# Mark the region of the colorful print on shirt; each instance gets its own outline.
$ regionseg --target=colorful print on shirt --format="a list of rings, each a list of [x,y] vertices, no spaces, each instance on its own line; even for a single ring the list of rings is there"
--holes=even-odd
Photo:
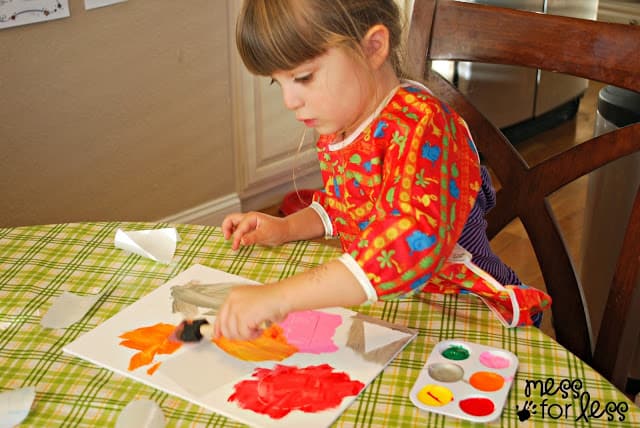
[[[335,135],[320,136],[317,146],[324,186],[324,191],[315,193],[314,200],[321,204],[331,219],[334,232],[339,236],[344,250],[352,256],[366,273],[380,298],[389,299],[421,290],[433,275],[442,268],[458,239],[474,202],[481,184],[478,156],[466,126],[462,119],[446,105],[420,87],[400,87],[382,110],[354,140],[335,150]]]

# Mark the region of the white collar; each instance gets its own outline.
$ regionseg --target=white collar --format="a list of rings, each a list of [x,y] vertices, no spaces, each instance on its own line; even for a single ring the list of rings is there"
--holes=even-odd
[[[351,144],[363,131],[381,112],[395,94],[399,88],[402,88],[412,86],[416,86],[430,93],[432,92],[425,86],[419,82],[406,79],[402,79],[400,85],[396,86],[390,92],[380,103],[372,114],[368,117],[350,134],[346,136],[343,140],[329,144],[327,149],[330,151],[338,151]]]

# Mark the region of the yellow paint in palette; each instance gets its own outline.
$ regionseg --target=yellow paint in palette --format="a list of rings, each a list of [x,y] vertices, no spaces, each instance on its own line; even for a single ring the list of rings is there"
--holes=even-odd
[[[410,393],[410,397],[415,406],[423,410],[476,422],[488,422],[497,419],[502,412],[518,366],[518,359],[514,354],[505,350],[459,340],[446,340],[437,344],[429,356]]]

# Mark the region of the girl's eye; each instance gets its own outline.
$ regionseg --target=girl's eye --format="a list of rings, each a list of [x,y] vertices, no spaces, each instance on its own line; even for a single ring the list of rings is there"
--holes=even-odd
[[[295,77],[294,76],[294,81],[297,83],[306,83],[310,82],[313,78],[313,74],[311,73],[303,75]]]
[[[270,81],[270,85],[274,85],[272,84],[278,83],[277,80],[276,80],[273,78],[271,78]]]

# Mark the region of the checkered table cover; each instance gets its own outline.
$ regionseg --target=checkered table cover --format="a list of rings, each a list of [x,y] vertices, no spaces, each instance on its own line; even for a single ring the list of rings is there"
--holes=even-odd
[[[169,426],[241,426],[236,422],[185,401],[62,352],[64,346],[95,327],[182,271],[197,263],[261,282],[279,280],[339,256],[335,247],[316,242],[301,241],[276,248],[246,247],[234,252],[223,238],[220,229],[209,226],[111,222],[47,225],[0,229],[0,392],[34,385],[37,398],[23,426],[37,427],[62,426],[112,427],[123,408],[134,399],[151,399],[161,406]],[[434,345],[440,341],[454,338],[506,349],[519,356],[519,368],[501,419],[488,425],[506,427],[527,426],[640,427],[640,409],[592,369],[536,328],[505,329],[477,299],[471,296],[422,295],[418,297],[356,308],[359,312],[416,329],[420,334],[360,395],[334,425],[390,427],[408,426],[435,427],[472,426],[476,424],[419,410],[410,401],[409,392]],[[172,262],[167,266],[113,247],[116,229],[137,230],[176,226],[181,239]],[[105,293],[83,319],[65,329],[42,329],[39,321],[54,299],[65,291],[83,295]]]

